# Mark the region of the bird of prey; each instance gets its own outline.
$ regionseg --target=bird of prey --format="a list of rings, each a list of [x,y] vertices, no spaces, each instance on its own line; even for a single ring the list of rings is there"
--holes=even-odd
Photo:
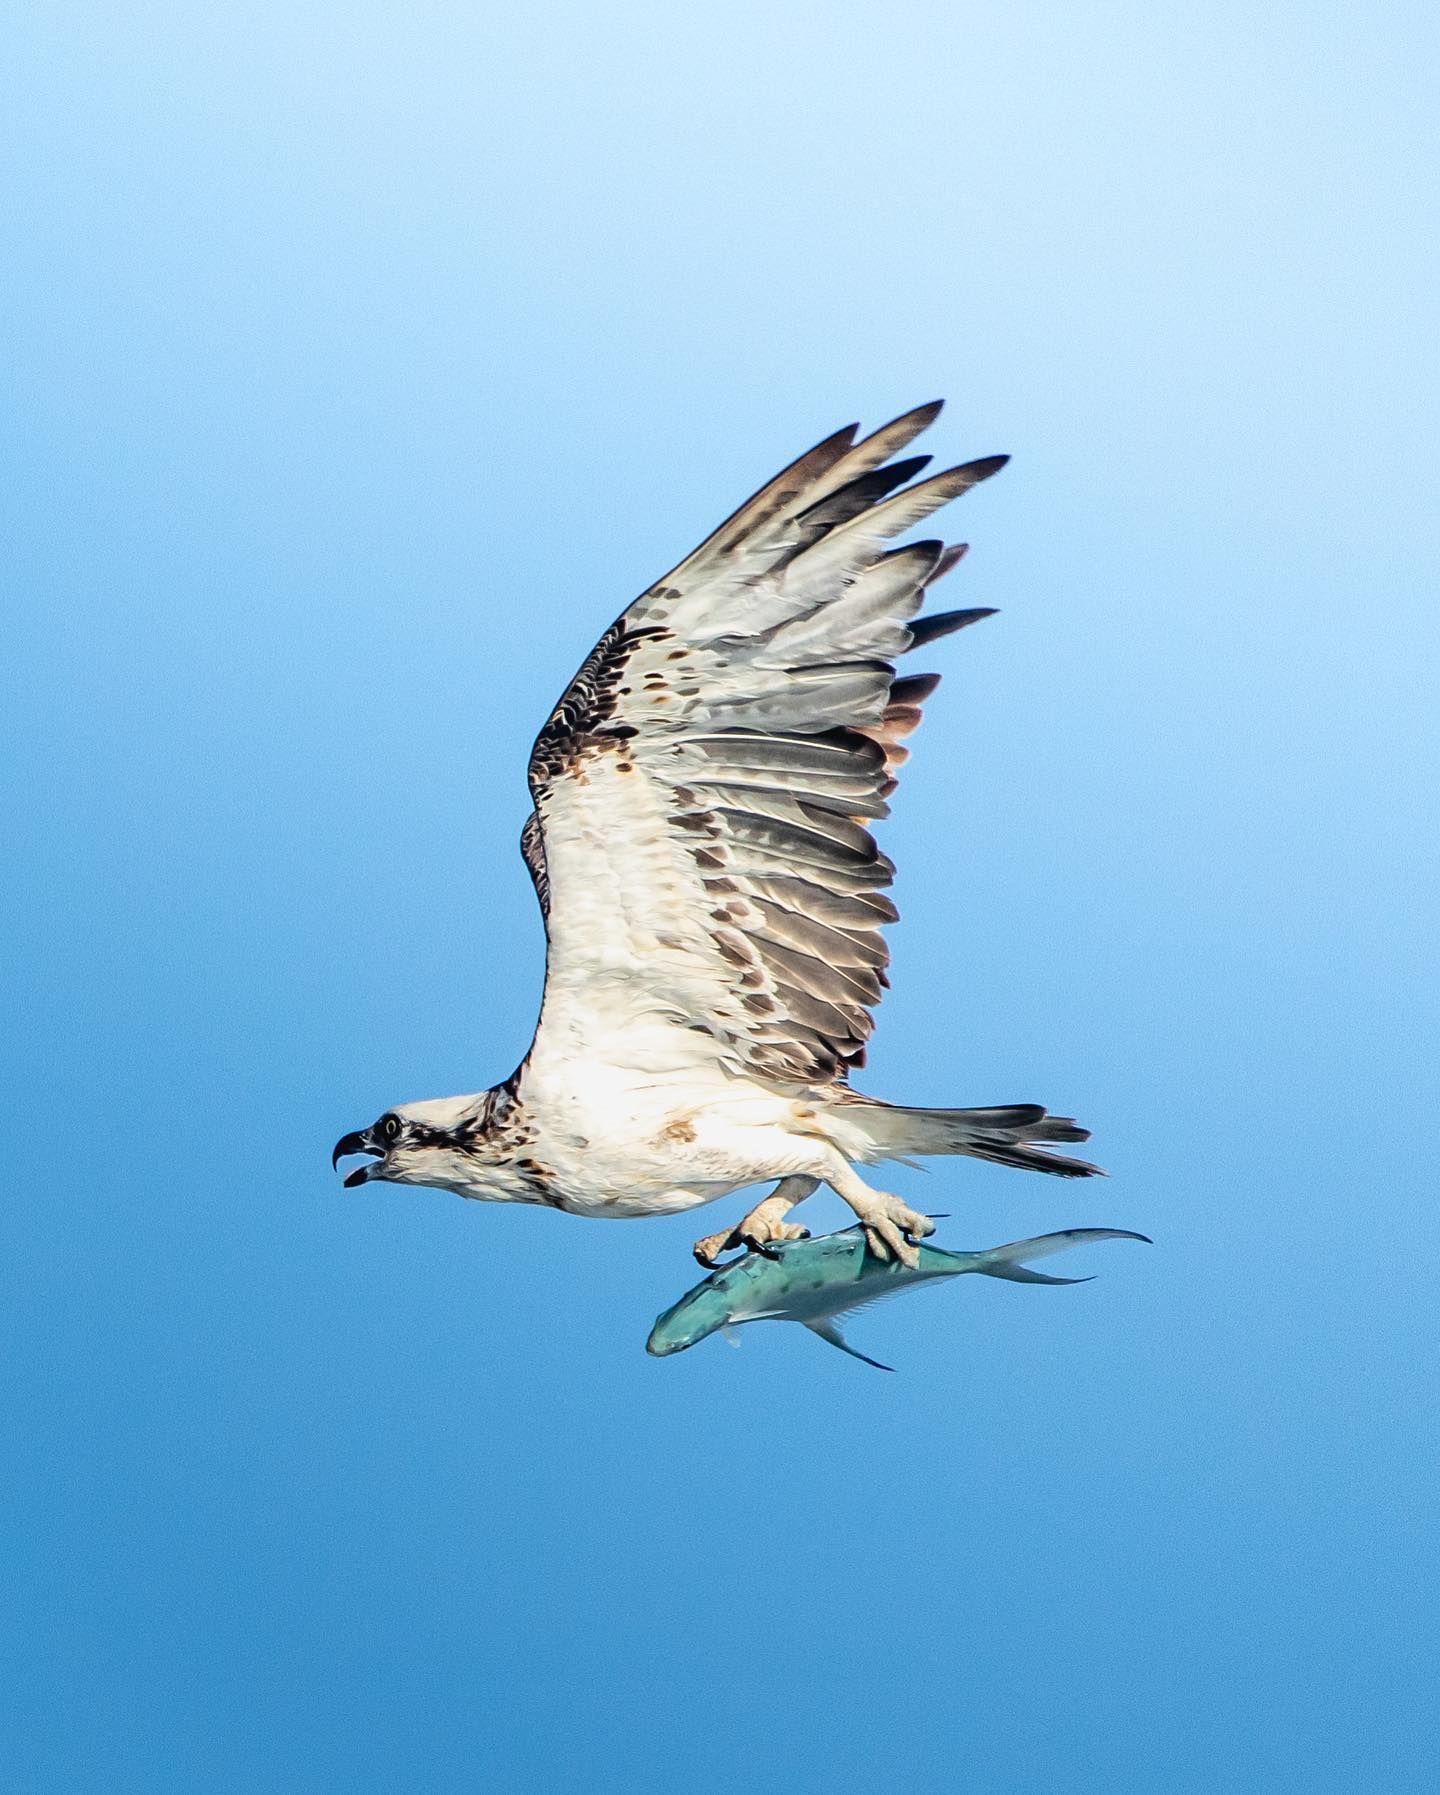
[[[826,438],[769,482],[602,634],[538,735],[528,765],[533,807],[520,841],[545,921],[548,956],[540,1017],[529,1052],[504,1084],[478,1093],[398,1104],[336,1145],[333,1157],[374,1156],[344,1179],[434,1186],[476,1199],[549,1205],[575,1215],[624,1218],[682,1211],[764,1182],[775,1186],[739,1223],[695,1244],[705,1265],[727,1250],[804,1237],[788,1212],[824,1182],[852,1207],[876,1255],[914,1266],[932,1222],[857,1170],[886,1160],[957,1154],[1073,1178],[1099,1169],[1051,1148],[1088,1139],[1087,1130],[1032,1103],[970,1109],[900,1108],[853,1088],[886,979],[893,867],[869,829],[886,814],[909,737],[939,676],[896,673],[900,657],[993,614],[984,608],[920,614],[930,589],[965,552],[934,539],[887,546],[1006,463],[995,455],[919,479],[930,458],[902,453],[939,414],[938,402],[911,411],[858,442],[854,425]]]

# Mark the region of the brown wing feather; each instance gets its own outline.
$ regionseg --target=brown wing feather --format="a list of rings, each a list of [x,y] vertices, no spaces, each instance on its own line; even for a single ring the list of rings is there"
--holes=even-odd
[[[939,412],[936,404],[905,415],[857,444],[853,427],[827,438],[766,485],[603,635],[539,734],[529,770],[536,808],[521,842],[552,930],[548,994],[626,969],[646,990],[636,1004],[710,1036],[724,1062],[788,1083],[842,1080],[862,1060],[889,959],[881,930],[897,913],[884,892],[894,873],[867,826],[886,815],[903,747],[938,676],[895,677],[895,660],[912,646],[989,614],[978,610],[919,619],[925,589],[960,557],[934,542],[887,552],[887,542],[1004,465],[994,457],[905,485],[926,461],[890,462]],[[596,890],[615,892],[612,940],[596,911]],[[569,895],[586,924],[556,932]]]

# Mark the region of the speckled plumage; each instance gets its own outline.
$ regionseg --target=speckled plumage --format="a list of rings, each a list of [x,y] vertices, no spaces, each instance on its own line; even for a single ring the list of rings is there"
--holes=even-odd
[[[827,1180],[857,1209],[878,1248],[909,1257],[907,1235],[925,1219],[860,1182],[853,1167],[888,1157],[955,1151],[1075,1176],[1094,1169],[1042,1145],[1084,1139],[1085,1131],[1030,1104],[986,1111],[903,1111],[852,1090],[886,980],[893,866],[870,831],[888,812],[905,746],[938,676],[896,674],[899,656],[990,614],[978,609],[918,616],[928,590],[963,552],[929,540],[891,551],[889,542],[1000,468],[998,456],[915,481],[929,458],[894,459],[939,413],[935,404],[909,413],[858,443],[853,426],[824,440],[770,482],[604,632],[538,734],[528,772],[534,807],[520,841],[545,919],[548,950],[543,1007],[530,1052],[501,1092],[401,1106],[346,1146],[381,1158],[355,1177],[432,1184],[495,1200],[546,1202],[575,1213],[626,1217],[688,1207],[766,1179],[783,1178],[790,1202]]]

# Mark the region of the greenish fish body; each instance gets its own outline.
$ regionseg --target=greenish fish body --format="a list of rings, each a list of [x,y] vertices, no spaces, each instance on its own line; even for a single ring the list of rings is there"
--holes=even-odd
[[[761,1319],[799,1322],[831,1344],[880,1369],[892,1369],[851,1348],[838,1331],[838,1319],[873,1302],[939,1280],[971,1272],[1017,1282],[1058,1285],[1089,1281],[1051,1277],[1028,1268],[1022,1261],[1052,1255],[1086,1243],[1109,1239],[1149,1240],[1144,1235],[1117,1229],[1071,1229],[976,1252],[952,1252],[922,1243],[918,1268],[892,1260],[881,1261],[868,1251],[863,1228],[857,1227],[822,1237],[781,1243],[725,1266],[689,1291],[657,1319],[646,1346],[651,1355],[665,1356],[687,1349],[716,1331]]]

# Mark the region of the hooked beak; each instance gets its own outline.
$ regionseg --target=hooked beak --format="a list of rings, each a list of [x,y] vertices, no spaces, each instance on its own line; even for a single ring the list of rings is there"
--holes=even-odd
[[[369,1131],[348,1133],[336,1143],[332,1153],[332,1167],[337,1169],[340,1159],[364,1153],[379,1155],[379,1149],[373,1145]],[[350,1172],[343,1181],[344,1188],[354,1188],[366,1182],[373,1168],[368,1164],[359,1167]]]

